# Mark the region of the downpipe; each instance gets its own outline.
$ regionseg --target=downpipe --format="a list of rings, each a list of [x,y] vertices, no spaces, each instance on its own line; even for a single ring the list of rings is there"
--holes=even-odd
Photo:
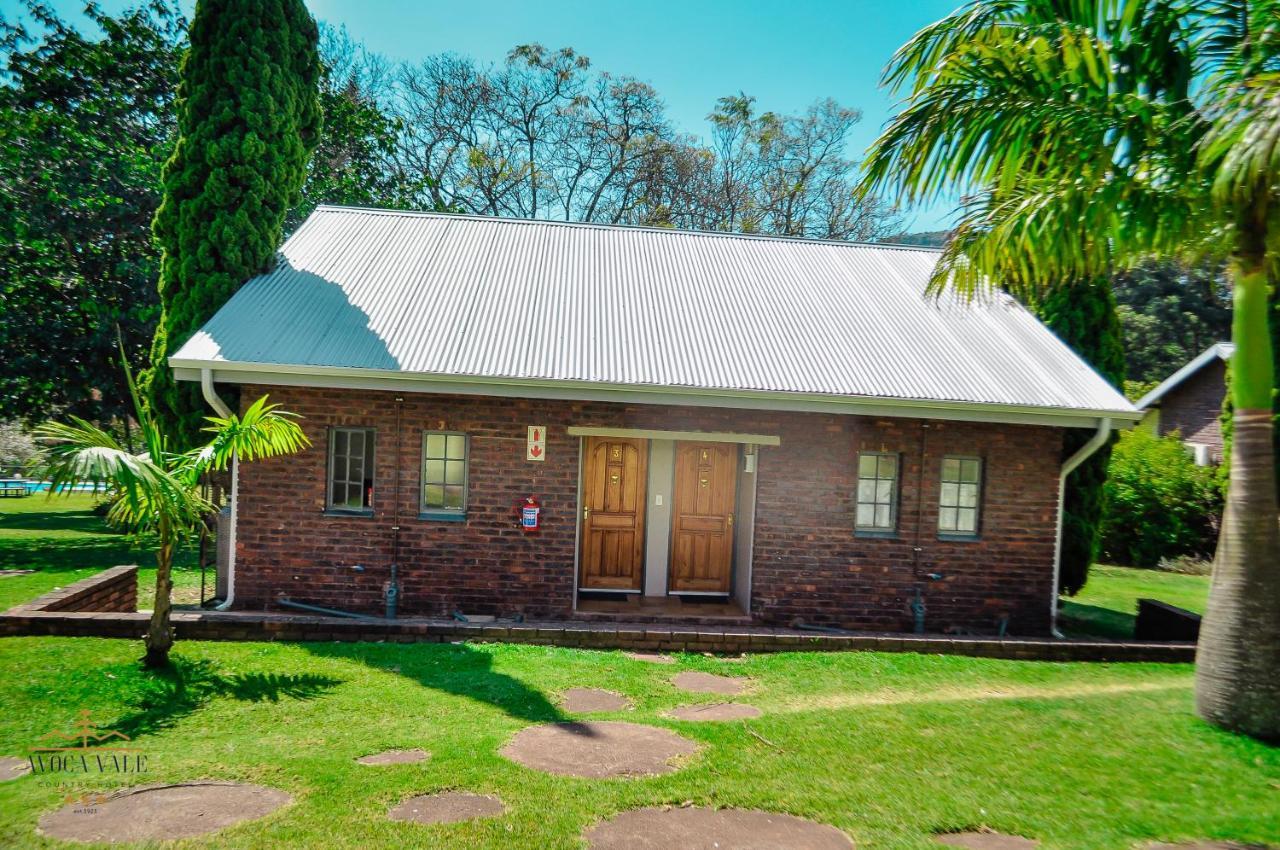
[[[1065,498],[1065,489],[1068,476],[1086,460],[1099,450],[1110,437],[1113,425],[1112,420],[1104,417],[1100,419],[1097,431],[1091,439],[1061,465],[1058,486],[1058,503],[1051,594],[1051,633],[1056,639],[1064,636],[1057,627],[1058,616],[1058,589],[1060,576],[1064,530]]]
[[[235,577],[236,549],[235,540],[238,515],[238,458],[233,454],[231,461],[232,486],[231,491],[231,517],[229,529],[227,598],[220,604],[215,606],[214,610],[225,611],[230,609],[235,600]],[[200,385],[203,398],[219,417],[229,418],[233,413],[223,399],[217,395],[214,385],[212,369],[200,369]]]

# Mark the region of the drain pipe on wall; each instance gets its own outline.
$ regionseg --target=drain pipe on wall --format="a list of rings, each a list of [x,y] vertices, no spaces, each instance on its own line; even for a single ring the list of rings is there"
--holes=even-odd
[[[231,472],[232,482],[230,502],[231,506],[231,519],[229,524],[227,596],[223,602],[215,607],[215,610],[224,611],[229,609],[234,602],[235,592],[236,537],[238,505],[238,458],[233,454],[231,462]],[[233,413],[223,399],[217,395],[214,385],[212,370],[205,368],[200,371],[200,384],[203,397],[208,404],[220,417],[229,418]]]
[[[1065,496],[1066,481],[1070,474],[1104,445],[1111,435],[1113,421],[1109,418],[1102,418],[1093,437],[1061,465],[1058,486],[1058,501],[1051,596],[1051,634],[1058,638],[1063,637],[1057,626],[1058,608],[1058,589],[1061,565],[1064,530]]]

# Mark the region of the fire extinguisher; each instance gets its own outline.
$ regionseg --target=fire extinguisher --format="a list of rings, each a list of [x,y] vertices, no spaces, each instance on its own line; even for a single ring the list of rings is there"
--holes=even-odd
[[[536,497],[531,495],[524,498],[520,506],[520,526],[523,532],[530,533],[537,531],[540,526],[540,504]]]

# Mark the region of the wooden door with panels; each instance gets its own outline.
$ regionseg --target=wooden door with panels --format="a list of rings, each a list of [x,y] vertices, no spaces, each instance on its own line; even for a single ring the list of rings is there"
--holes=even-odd
[[[671,551],[669,593],[730,593],[736,502],[738,448],[736,444],[722,443],[680,442],[676,444],[674,495],[672,506]]]
[[[582,498],[583,519],[582,523],[579,588],[585,590],[638,591],[642,589],[648,446],[648,440],[607,437],[586,437],[583,469]]]

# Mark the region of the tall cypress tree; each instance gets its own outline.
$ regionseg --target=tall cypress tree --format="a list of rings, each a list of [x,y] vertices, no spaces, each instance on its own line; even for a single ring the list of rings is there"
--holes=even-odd
[[[1040,300],[1035,309],[1042,321],[1070,347],[1113,385],[1120,386],[1125,372],[1123,333],[1110,280],[1077,281],[1054,289]],[[1067,480],[1064,501],[1063,534],[1059,591],[1072,596],[1086,584],[1090,565],[1098,555],[1100,522],[1104,508],[1103,491],[1111,450],[1109,442],[1075,470]],[[1072,428],[1066,433],[1064,459],[1074,454],[1093,436],[1094,431]]]
[[[153,344],[147,395],[156,420],[181,448],[194,444],[206,411],[197,387],[176,383],[166,361],[246,280],[269,269],[281,239],[286,212],[299,196],[310,154],[317,144],[320,129],[318,27],[301,0],[198,0],[189,31],[190,47],[182,63],[177,103],[179,139],[163,173],[164,197],[152,227],[162,254],[159,289],[163,313]]]

